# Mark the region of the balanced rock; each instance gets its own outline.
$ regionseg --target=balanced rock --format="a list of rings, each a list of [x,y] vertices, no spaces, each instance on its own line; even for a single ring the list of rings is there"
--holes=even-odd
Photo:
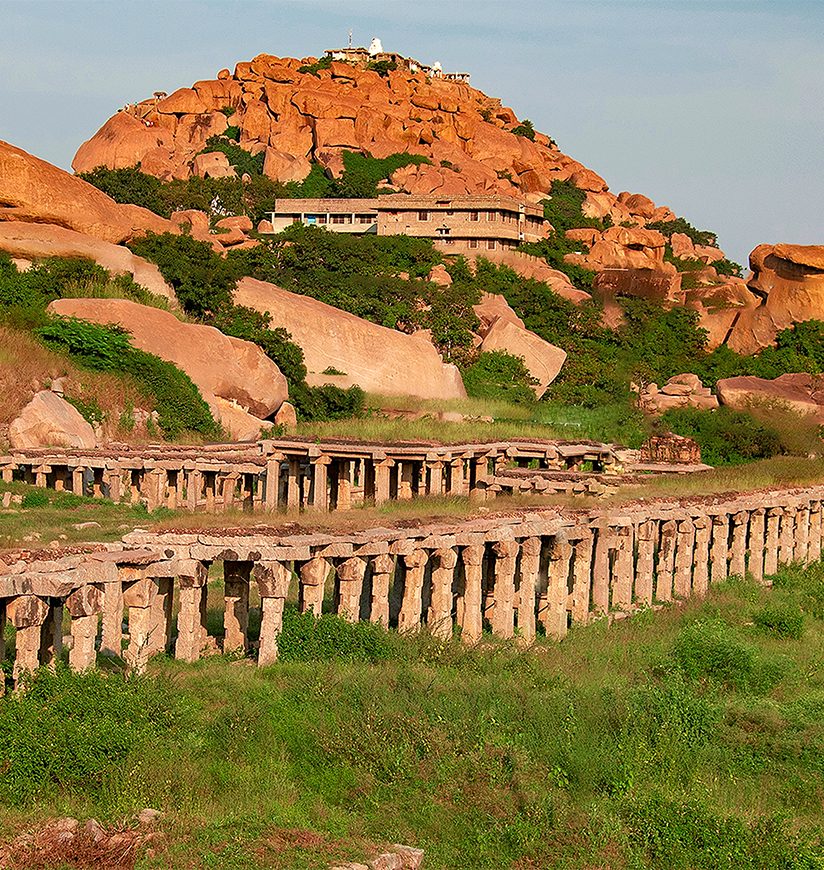
[[[273,284],[246,277],[238,282],[234,297],[235,303],[270,315],[273,326],[285,328],[303,351],[308,373],[307,381],[313,384],[330,383],[345,387],[357,384],[368,392],[436,399],[462,398],[466,395],[460,376],[455,367],[444,363],[428,336],[422,333],[410,335],[375,324],[309,297],[289,292]],[[344,374],[323,374],[330,369]]]
[[[175,364],[189,376],[205,397],[209,394],[235,402],[251,414],[262,419],[276,411],[287,398],[288,390],[285,378],[275,364],[255,344],[225,335],[213,327],[182,322],[171,313],[125,300],[107,299],[60,299],[52,302],[48,308],[54,314],[86,320],[97,323],[119,325],[129,332],[134,346]]]
[[[55,393],[45,390],[37,393],[16,419],[9,426],[9,441],[12,448],[21,449],[52,446],[74,448],[93,448],[97,446],[97,440],[93,428],[82,416],[75,407]]]

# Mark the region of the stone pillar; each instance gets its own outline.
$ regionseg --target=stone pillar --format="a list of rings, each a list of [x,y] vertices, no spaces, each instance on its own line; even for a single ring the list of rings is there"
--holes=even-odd
[[[375,478],[375,503],[378,507],[390,500],[390,478],[391,468],[394,464],[393,460],[376,461],[374,466]]]
[[[349,622],[358,622],[360,617],[360,604],[366,568],[366,563],[364,559],[357,557],[352,557],[340,563],[336,568],[338,583],[337,614]]]
[[[197,511],[200,499],[203,484],[202,477],[202,473],[196,469],[192,469],[188,471],[186,478],[186,505],[188,510],[192,512]]]
[[[350,468],[350,461],[345,459],[338,459],[336,462],[336,501],[335,510],[340,511],[350,510],[351,506],[351,491]]]
[[[321,456],[312,460],[313,476],[313,489],[312,506],[314,510],[325,512],[329,511],[328,476],[328,466],[331,460],[326,456]]]
[[[163,602],[158,602],[159,594],[158,582],[153,578],[146,577],[129,584],[123,592],[123,603],[128,609],[129,644],[124,657],[129,671],[143,673],[151,656],[164,649],[167,630],[164,617],[166,612]]]
[[[731,543],[729,551],[729,576],[744,577],[746,572],[746,557],[749,514],[747,511],[739,511],[731,516]]]
[[[763,582],[764,566],[765,534],[765,511],[762,507],[750,512],[749,528],[747,569],[755,581],[759,583]]]
[[[636,602],[641,605],[651,606],[653,598],[655,534],[658,528],[652,520],[644,520],[638,524],[636,537],[637,543],[637,558],[635,578],[634,595]]]
[[[692,519],[678,520],[676,536],[676,549],[674,579],[674,597],[687,600],[692,594],[692,579],[695,556],[695,528]]]
[[[164,505],[167,473],[164,469],[159,469],[155,468],[147,473],[145,483],[145,488],[147,504],[147,510],[151,512]]]
[[[245,653],[248,649],[249,587],[253,562],[248,561],[224,561],[224,638],[223,653],[238,652]]]
[[[231,510],[235,503],[235,496],[237,485],[240,475],[234,472],[222,474],[222,510],[227,511]]]
[[[81,466],[77,466],[72,469],[72,493],[79,496],[84,496],[84,475],[85,469]]]
[[[794,549],[795,539],[795,528],[796,512],[795,508],[784,508],[780,521],[779,544],[779,565],[790,565],[795,559]]]
[[[602,527],[594,530],[594,555],[592,571],[592,592],[591,607],[596,614],[605,615],[609,612],[609,592],[610,570],[609,554],[612,531],[607,527]]]
[[[433,562],[432,579],[432,593],[427,615],[427,625],[431,633],[435,636],[442,639],[449,639],[452,635],[453,585],[455,568],[457,564],[457,554],[453,548],[443,548],[435,551],[432,555]]]
[[[48,474],[51,470],[51,467],[47,465],[42,465],[34,467],[34,486],[41,488],[47,488],[47,478]]]
[[[613,563],[612,588],[612,607],[625,612],[629,612],[631,608],[634,582],[634,541],[633,528],[630,524],[618,528],[614,539],[615,543],[615,554]]]
[[[381,625],[385,628],[389,628],[389,619],[390,613],[389,602],[391,582],[395,567],[395,558],[388,554],[380,554],[373,559],[373,567],[371,593],[370,621]]]
[[[47,666],[53,669],[62,652],[62,636],[63,607],[62,603],[52,603],[42,627],[39,658],[41,666]]]
[[[516,562],[520,547],[517,541],[497,541],[492,548],[496,555],[494,566],[494,598],[495,604],[491,621],[493,635],[504,638],[512,638],[514,634],[514,618],[515,576]]]
[[[88,585],[74,590],[66,599],[66,608],[71,617],[71,627],[72,647],[69,653],[69,667],[76,672],[82,672],[94,667],[96,661],[95,646],[99,614],[102,606],[103,595],[99,587]]]
[[[572,572],[573,576],[573,585],[570,610],[573,623],[583,625],[587,623],[589,619],[593,564],[594,538],[591,530],[586,529],[583,537],[576,541],[574,547]]]
[[[693,577],[692,584],[693,594],[702,598],[706,595],[709,585],[709,555],[712,523],[709,517],[701,516],[693,518],[693,525],[695,529],[695,538],[693,564]]]
[[[166,653],[171,649],[172,639],[174,587],[174,577],[154,577],[154,581],[157,590],[154,600],[152,621],[154,629],[150,636],[149,643],[149,656]]]
[[[521,545],[519,569],[518,604],[517,624],[519,636],[523,644],[528,645],[534,642],[536,631],[536,594],[540,569],[541,539],[536,536],[523,541]],[[564,595],[564,621],[566,621],[566,594]]]
[[[398,490],[398,500],[410,500],[413,496],[414,466],[412,462],[408,461],[399,461]]]
[[[122,630],[124,605],[123,600],[122,576],[129,576],[131,569],[118,569],[119,579],[104,585],[103,602],[102,633],[100,650],[102,654],[115,656],[119,658],[122,656],[122,644],[123,634]]]
[[[710,555],[710,584],[726,581],[728,574],[728,549],[729,527],[729,516],[725,514],[712,516],[712,537]]]
[[[5,465],[2,469],[2,481],[5,483],[10,483],[13,481],[14,465]]]
[[[548,578],[546,607],[540,617],[547,637],[559,640],[566,636],[568,628],[568,604],[569,600],[568,585],[570,570],[570,562],[573,557],[573,547],[563,535],[556,535],[549,550]],[[592,538],[587,542],[591,561],[592,547]],[[587,576],[587,607],[589,599],[589,570]],[[586,621],[586,614],[582,619]]]
[[[422,612],[422,596],[424,575],[428,558],[427,552],[423,550],[416,550],[402,556],[403,561],[406,569],[403,596],[398,623],[398,631],[402,633],[416,630],[420,627]]]
[[[301,505],[300,474],[300,459],[295,457],[290,457],[288,463],[287,494],[287,510],[291,511],[295,511],[299,510]]]
[[[481,545],[465,546],[462,551],[462,559],[464,568],[465,582],[463,601],[463,621],[461,627],[461,639],[467,643],[473,644],[481,640],[483,627],[482,622],[482,569],[485,546]]]
[[[658,556],[656,570],[656,582],[655,599],[661,602],[668,602],[673,600],[673,594],[676,546],[677,542],[677,523],[673,520],[668,520],[661,523]]]
[[[782,509],[777,507],[772,507],[767,510],[766,517],[766,536],[764,552],[764,564],[763,569],[764,577],[770,577],[776,573],[778,566],[778,556],[779,526]]]
[[[254,569],[254,575],[261,597],[261,620],[258,667],[267,666],[276,663],[278,656],[278,642],[282,627],[284,606],[291,579],[291,570],[288,563],[278,562],[256,562]]]
[[[278,507],[280,480],[280,473],[282,456],[276,455],[269,458],[266,463],[265,491],[264,502],[267,511],[275,511]]]
[[[450,495],[459,496],[463,496],[467,494],[467,486],[464,475],[464,458],[452,459],[450,463],[451,468],[450,489]]]
[[[108,487],[109,497],[114,503],[119,503],[122,498],[122,483],[121,472],[119,468],[108,469],[105,476],[106,486]]]
[[[819,561],[821,556],[822,510],[821,502],[814,501],[811,505],[810,510],[810,519],[808,541],[808,562],[811,563]]]
[[[443,463],[440,461],[428,461],[427,466],[429,471],[428,494],[435,497],[443,496]]]
[[[300,580],[299,603],[301,613],[311,613],[319,617],[322,613],[322,609],[325,591],[325,582],[329,572],[329,562],[325,559],[316,556],[301,565],[299,571]]]
[[[808,505],[803,505],[797,508],[795,526],[795,539],[794,556],[795,560],[808,565],[809,530],[810,526],[810,510]]]
[[[16,629],[15,648],[15,659],[13,667],[13,678],[16,686],[23,674],[36,671],[40,663],[39,658],[41,647],[41,632],[50,610],[47,600],[31,595],[24,595],[8,600],[6,614],[8,619]]]
[[[177,623],[178,633],[175,649],[175,658],[190,662],[196,661],[200,656],[207,641],[207,631],[205,621],[205,606],[208,576],[207,566],[201,562],[194,562],[188,574],[181,574],[178,579],[180,593],[179,610]]]

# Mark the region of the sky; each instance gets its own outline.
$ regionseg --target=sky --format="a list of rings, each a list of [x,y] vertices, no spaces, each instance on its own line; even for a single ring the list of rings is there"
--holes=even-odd
[[[350,27],[356,44],[366,45],[377,35],[386,49],[472,74],[472,85],[507,104],[556,140],[563,151],[604,176],[612,191],[641,192],[702,228],[714,230],[728,255],[741,263],[760,242],[824,243],[824,0],[392,0],[0,0],[0,137],[68,170],[77,147],[122,105],[207,78],[259,53],[304,57],[346,44]]]

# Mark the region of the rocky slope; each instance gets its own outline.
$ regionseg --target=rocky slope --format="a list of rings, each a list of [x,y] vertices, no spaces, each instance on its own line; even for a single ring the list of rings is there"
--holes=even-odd
[[[582,217],[612,223],[613,229],[589,230],[577,238],[591,247],[581,263],[598,271],[629,268],[651,273],[639,277],[641,291],[677,301],[680,288],[676,267],[663,261],[666,243],[675,248],[679,240],[645,228],[647,224],[673,221],[677,215],[640,194],[612,193],[603,177],[561,151],[550,137],[537,131],[531,139],[512,109],[467,84],[398,69],[384,75],[343,62],[332,62],[327,68],[313,69],[314,57],[301,60],[263,54],[230,70],[221,70],[215,79],[198,81],[167,96],[149,98],[130,105],[109,119],[78,151],[72,165],[77,172],[139,166],[142,171],[165,180],[189,178],[193,175],[235,176],[224,153],[204,152],[208,138],[236,127],[239,146],[252,154],[264,154],[263,174],[282,182],[301,181],[316,163],[337,178],[343,170],[342,153],[353,150],[380,158],[403,152],[425,156],[430,163],[401,167],[390,176],[395,189],[413,194],[504,194],[522,196],[536,202],[544,199],[555,181],[570,182],[584,194]],[[710,264],[724,259],[724,253],[710,244],[687,253]]]

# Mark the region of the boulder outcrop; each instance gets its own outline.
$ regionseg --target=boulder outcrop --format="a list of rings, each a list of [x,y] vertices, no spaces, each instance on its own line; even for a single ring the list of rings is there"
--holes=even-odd
[[[812,416],[818,423],[824,423],[824,376],[816,376],[805,373],[789,373],[772,380],[749,376],[743,376],[719,380],[717,384],[717,390],[721,403],[736,410],[748,410],[754,406],[773,407],[782,407],[805,416]]]
[[[533,388],[538,398],[542,397],[549,386],[559,374],[567,356],[564,350],[546,341],[527,329],[503,297],[495,294],[484,294],[480,303],[473,308],[481,323],[479,331],[481,338],[479,348],[483,351],[502,351],[521,358],[530,374],[537,382]]]
[[[136,283],[153,293],[166,299],[172,307],[178,307],[174,291],[163,278],[157,266],[135,255],[127,248],[59,226],[18,221],[0,222],[0,249],[13,257],[34,260],[50,257],[73,258],[82,258],[91,260],[115,275],[130,274]]]
[[[645,412],[652,415],[659,415],[670,409],[690,407],[705,410],[713,410],[719,407],[718,398],[712,394],[710,388],[704,387],[697,375],[690,373],[673,376],[663,387],[659,388],[657,384],[652,383],[642,390],[639,396],[639,407]]]
[[[48,390],[44,390],[37,393],[16,419],[9,425],[9,442],[12,448],[17,449],[44,447],[93,448],[97,446],[97,440],[92,426],[86,421],[75,407],[55,393]]]
[[[0,221],[18,221],[53,224],[116,244],[149,230],[154,232],[177,231],[172,223],[147,210],[131,205],[120,205],[90,184],[4,141],[0,141]]]
[[[273,326],[284,327],[303,351],[311,383],[327,382],[342,386],[358,385],[368,392],[436,399],[462,398],[466,393],[456,367],[444,363],[426,333],[407,334],[375,324],[311,298],[287,291],[273,284],[246,277],[238,282],[234,298],[236,303],[269,314]],[[325,374],[329,370],[344,374]]]
[[[49,309],[52,313],[103,324],[115,324],[129,331],[134,346],[175,364],[189,376],[207,400],[212,396],[234,402],[254,416],[262,419],[274,413],[287,398],[288,388],[284,377],[276,365],[253,343],[227,336],[213,327],[181,322],[174,314],[125,300],[109,299],[60,299],[51,303]]]

